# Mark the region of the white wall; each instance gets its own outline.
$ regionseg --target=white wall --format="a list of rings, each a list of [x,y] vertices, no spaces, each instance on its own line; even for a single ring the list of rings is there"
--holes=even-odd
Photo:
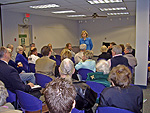
[[[55,48],[65,47],[65,44],[68,42],[72,43],[73,46],[77,46],[79,44],[78,35],[78,26],[77,21],[69,20],[65,19],[61,19],[57,18],[40,16],[35,15],[31,15],[30,18],[29,25],[32,25],[33,41],[35,43],[38,50],[39,52],[43,45],[47,45],[48,43],[52,43],[54,49]],[[4,46],[5,46],[9,43],[13,44],[15,48],[18,46],[18,24],[23,24],[23,19],[25,15],[24,13],[18,13],[10,12],[3,10],[2,11],[2,24],[3,32]],[[17,41],[14,41],[14,38],[17,38]],[[36,37],[36,39],[33,38]]]
[[[92,20],[83,21],[79,23],[79,32],[81,33],[82,30],[87,30],[88,34],[89,32],[89,37],[91,37],[94,45],[93,51],[97,56],[100,52],[100,47],[102,46],[102,42],[112,42],[112,41],[117,43],[118,44],[123,44],[130,43],[135,49],[135,37],[136,39],[135,33],[136,35],[135,28],[135,17],[122,17],[120,21],[119,18],[114,17],[111,21],[110,18],[96,19]]]

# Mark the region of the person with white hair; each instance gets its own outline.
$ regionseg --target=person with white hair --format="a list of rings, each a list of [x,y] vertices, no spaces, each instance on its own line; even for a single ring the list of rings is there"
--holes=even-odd
[[[76,105],[75,107],[80,110],[83,110],[84,108],[85,112],[86,113],[93,113],[91,109],[95,103],[96,102],[97,94],[98,93],[96,93],[84,82],[79,81],[72,79],[72,75],[75,71],[74,64],[70,59],[67,58],[63,60],[60,65],[59,69],[60,77],[63,78],[64,78],[69,81],[72,82],[72,83],[75,87],[77,94],[76,99],[75,97]]]
[[[110,87],[110,82],[107,80],[109,75],[110,69],[108,61],[104,60],[99,60],[99,61],[96,65],[96,72],[94,73],[89,73],[88,72],[86,81],[91,81],[95,82],[100,83],[106,86],[106,87]]]
[[[83,52],[86,51],[86,44],[81,44],[80,47],[80,52],[79,52],[76,54],[74,60],[75,58],[75,64],[79,63],[82,59],[83,55]]]

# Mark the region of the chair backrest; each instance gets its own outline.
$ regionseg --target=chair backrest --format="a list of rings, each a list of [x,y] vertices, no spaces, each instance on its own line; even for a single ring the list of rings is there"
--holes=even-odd
[[[73,108],[71,112],[72,113],[85,113],[84,110],[79,110],[75,108]]]
[[[96,113],[134,113],[131,111],[127,110],[113,107],[98,107],[96,111]]]
[[[82,68],[78,70],[78,74],[82,76],[82,80],[86,80],[87,76],[87,73],[92,73],[93,71],[88,69],[84,69]]]
[[[11,92],[11,91],[7,89],[7,91],[9,95],[6,99],[6,102],[10,102],[11,103],[16,101],[16,94]]]
[[[35,97],[30,94],[24,92],[19,90],[16,90],[17,97],[19,102],[19,104],[23,110],[28,111],[35,111],[42,110],[42,101]]]
[[[60,60],[61,62],[61,56],[59,55],[55,55],[56,59]]]
[[[101,91],[102,92],[105,87],[103,84],[91,81],[86,81],[86,85],[87,83],[91,88],[91,89],[97,93],[98,94],[97,96],[99,99],[100,95]]]
[[[42,87],[43,88],[45,88],[47,83],[51,82],[52,80],[53,79],[45,75],[37,73],[35,73],[36,83]]]
[[[35,64],[29,63],[29,67],[30,71],[31,72],[35,73]]]

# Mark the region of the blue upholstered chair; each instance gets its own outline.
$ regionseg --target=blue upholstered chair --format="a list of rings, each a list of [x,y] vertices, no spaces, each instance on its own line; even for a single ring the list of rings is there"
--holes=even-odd
[[[86,80],[87,76],[87,73],[92,73],[93,71],[88,69],[84,69],[82,68],[78,70],[78,74],[82,76],[82,80]]]
[[[19,104],[24,112],[27,111],[36,111],[41,110],[42,112],[42,101],[32,95],[19,90],[16,90],[16,92]]]
[[[105,87],[103,84],[91,81],[86,81],[86,85],[87,83],[91,88],[91,89],[97,93],[98,94],[97,96],[99,99],[100,95],[101,91],[102,92]]]
[[[75,108],[73,109],[72,109],[71,113],[85,113],[84,110],[79,110]]]
[[[96,113],[134,113],[128,110],[118,108],[112,107],[98,107],[96,111]]]
[[[42,87],[43,88],[45,88],[47,83],[51,82],[52,80],[53,79],[45,75],[37,73],[35,73],[36,83]]]
[[[7,89],[8,95],[10,95],[6,98],[6,102],[10,102],[11,103],[16,101],[16,94]]]

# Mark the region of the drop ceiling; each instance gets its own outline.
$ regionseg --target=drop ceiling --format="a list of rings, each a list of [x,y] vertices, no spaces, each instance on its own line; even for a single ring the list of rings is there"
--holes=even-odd
[[[94,13],[96,13],[101,16],[108,16],[108,18],[111,17],[106,14],[107,12],[103,12],[98,9],[101,8],[118,7],[126,7],[128,12],[129,12],[129,15],[126,16],[135,16],[136,4],[136,0],[123,0],[123,2],[121,3],[116,3],[102,4],[98,4],[92,5],[87,2],[87,0],[0,0],[0,4],[2,5],[2,10],[4,10],[16,12],[26,13],[30,13],[30,15],[35,14],[35,15],[48,16],[56,17],[61,18],[67,18],[69,17],[65,16],[69,14],[53,14],[50,12],[54,11],[71,10],[73,10],[77,12],[75,13],[69,13],[70,15],[74,14],[79,15],[84,15],[89,16],[93,14]],[[60,5],[60,7],[58,8],[40,9],[30,9],[29,6],[45,4],[51,4],[51,3]],[[77,17],[79,18],[69,18],[70,19],[76,20],[87,19],[92,19],[92,17],[83,18],[79,17],[81,18]],[[107,11],[109,12],[111,11]],[[116,12],[115,10],[114,12]],[[122,14],[121,16],[123,16]]]

